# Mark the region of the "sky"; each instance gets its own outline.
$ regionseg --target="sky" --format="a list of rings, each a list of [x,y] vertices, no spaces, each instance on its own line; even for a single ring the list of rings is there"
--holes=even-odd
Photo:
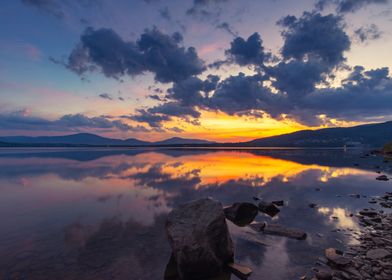
[[[168,0],[3,0],[0,4],[0,135],[61,135],[86,132],[117,138],[137,138],[150,141],[173,137],[198,138],[224,142],[243,141],[306,129],[354,125],[392,120],[392,79],[390,71],[392,64],[392,2],[387,0]]]

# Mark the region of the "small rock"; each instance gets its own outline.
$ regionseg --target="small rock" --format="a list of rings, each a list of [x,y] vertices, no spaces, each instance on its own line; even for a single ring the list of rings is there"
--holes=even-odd
[[[248,226],[252,229],[257,232],[259,232],[263,231],[263,230],[266,225],[266,223],[264,222],[258,222],[256,223],[252,223]]]
[[[261,201],[258,203],[258,207],[260,211],[272,217],[273,217],[280,212],[279,208],[274,204],[270,202]]]
[[[329,248],[325,250],[325,255],[328,261],[337,266],[345,266],[349,264],[350,264],[351,260],[343,255],[342,252],[341,252],[334,248]]]
[[[382,259],[391,255],[392,254],[388,251],[384,249],[379,248],[377,249],[373,249],[369,250],[366,254],[367,257],[373,260],[375,260]]]
[[[242,265],[233,263],[228,263],[227,266],[231,272],[241,279],[245,279],[249,277],[251,275],[252,271],[250,268]]]
[[[243,203],[235,203],[231,206],[225,207],[224,209],[224,213],[227,219],[231,221],[238,226],[245,226],[253,222],[258,213],[258,207],[251,203],[245,203],[247,202]]]
[[[266,224],[262,231],[265,234],[276,235],[281,236],[302,240],[306,239],[307,235],[305,232],[298,229],[284,227],[284,226],[276,224]]]
[[[327,269],[320,269],[315,275],[318,280],[331,280],[333,276],[332,275],[332,271]]]
[[[284,206],[284,201],[282,200],[277,200],[270,202],[274,204],[277,206]]]
[[[359,215],[360,214],[363,216],[374,217],[378,215],[379,214],[375,211],[369,210],[364,210],[366,209],[359,211]]]
[[[376,180],[384,181],[388,181],[389,180],[387,176],[385,175],[381,175],[377,177],[376,176]]]

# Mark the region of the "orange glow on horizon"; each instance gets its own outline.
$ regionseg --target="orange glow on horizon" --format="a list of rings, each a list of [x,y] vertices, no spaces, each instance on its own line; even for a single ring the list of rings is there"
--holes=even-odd
[[[334,126],[340,126],[344,127],[362,124],[357,122],[347,122],[329,119],[329,125],[314,127],[309,127],[289,119],[278,120],[268,117],[258,118],[246,116],[231,116],[221,112],[201,111],[200,121],[200,125],[191,124],[180,119],[176,119],[169,122],[164,123],[164,128],[169,128],[178,127],[184,131],[178,132],[168,131],[164,132],[152,131],[148,132],[132,133],[132,137],[136,137],[142,140],[153,141],[157,141],[166,139],[172,137],[194,138],[219,142],[242,142],[256,139],[284,134],[307,129],[316,129]],[[135,123],[129,122],[130,125],[141,125]],[[320,119],[324,119],[326,116],[319,116]]]

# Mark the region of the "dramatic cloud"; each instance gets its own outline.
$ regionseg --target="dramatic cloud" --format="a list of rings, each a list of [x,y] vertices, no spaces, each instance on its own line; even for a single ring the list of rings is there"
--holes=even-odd
[[[252,65],[263,65],[264,61],[270,54],[265,54],[264,49],[262,45],[262,39],[258,33],[255,33],[250,36],[246,40],[240,37],[235,38],[231,43],[230,49],[226,50],[226,55],[234,62],[241,66]]]
[[[181,46],[182,38],[181,33],[175,33],[170,36],[162,33],[156,28],[145,31],[137,42],[129,42],[125,41],[118,35],[113,30],[104,28],[96,30],[92,28],[87,28],[81,37],[80,43],[72,52],[67,63],[67,67],[81,76],[87,72],[101,70],[105,76],[118,79],[125,75],[135,76],[148,72],[154,73],[156,81],[165,83],[172,82],[177,82],[202,73],[205,69],[204,63],[198,56],[194,47],[186,48]]]
[[[150,112],[151,109],[147,110],[143,109],[137,109],[137,114],[129,116],[123,116],[123,118],[125,118],[133,120],[138,122],[147,123],[150,127],[155,128],[161,128],[162,122],[163,122],[171,120],[170,116],[153,113]]]
[[[281,50],[283,60],[274,66],[265,67],[266,73],[272,78],[271,82],[274,87],[283,93],[287,94],[289,99],[293,102],[297,102],[298,98],[302,97],[313,91],[316,85],[326,82],[326,78],[331,75],[333,70],[342,66],[345,61],[344,52],[350,49],[350,39],[343,29],[344,28],[340,17],[331,15],[323,16],[318,13],[304,13],[302,17],[298,18],[289,15],[278,22],[286,29],[282,33],[284,44]]]
[[[106,93],[101,93],[103,94],[99,94],[99,97],[103,99],[112,100],[113,100],[113,98],[110,94]]]
[[[335,88],[320,89],[311,93],[303,99],[302,106],[305,110],[313,114],[324,114],[332,118],[336,118],[346,120],[359,120],[376,116],[391,116],[390,104],[392,104],[392,80],[389,74],[389,68],[384,68],[366,71],[359,65],[354,70],[348,79],[346,79],[341,87]]]
[[[359,28],[354,31],[354,33],[356,37],[359,41],[364,42],[370,40],[375,40],[380,38],[382,34],[382,33],[377,26],[378,25],[372,24],[371,25],[364,27]]]
[[[339,13],[351,13],[356,11],[368,5],[375,4],[387,4],[389,0],[318,0],[315,5],[317,9],[322,10],[327,6],[331,4],[337,5],[336,6],[336,11]]]
[[[281,52],[284,58],[288,59],[292,58],[301,60],[310,59],[316,59],[321,60],[322,63],[334,67],[345,61],[343,54],[343,52],[348,50],[350,47],[350,39],[343,29],[342,19],[340,17],[332,15],[323,16],[318,13],[309,13],[305,12],[301,18],[297,18],[293,16],[286,17],[278,23],[287,29],[282,32],[284,44]]]
[[[210,76],[204,81],[196,77],[192,77],[173,84],[161,104],[139,112],[138,116],[133,116],[134,120],[140,119],[156,127],[161,127],[162,123],[175,117],[197,120],[200,114],[199,110],[216,110],[231,115],[252,115],[256,117],[262,117],[266,114],[276,119],[288,118],[307,125],[315,126],[328,122],[331,117],[341,120],[359,120],[370,117],[391,114],[388,104],[392,101],[392,82],[387,68],[367,71],[357,66],[339,88],[319,87],[317,85],[328,85],[328,78],[335,76],[335,71],[345,67],[345,53],[350,47],[350,40],[344,29],[341,17],[332,15],[324,16],[318,13],[305,13],[301,17],[287,16],[278,22],[284,28],[282,35],[284,41],[280,61],[273,61],[265,66],[266,56],[259,34],[255,33],[246,40],[240,37],[234,39],[226,53],[228,60],[221,63],[236,63],[242,66],[254,65],[263,66],[261,73],[253,75],[238,74],[220,81],[218,76]],[[205,85],[210,83],[208,89]]]
[[[141,126],[131,126],[118,120],[111,120],[108,118],[103,116],[95,117],[89,117],[82,114],[67,114],[55,120],[49,120],[44,118],[27,115],[24,111],[16,111],[18,112],[4,113],[0,114],[0,125],[3,129],[10,130],[40,130],[63,131],[76,131],[88,129],[109,130],[134,131],[141,132],[139,131],[147,132],[148,130]]]
[[[241,73],[236,76],[231,76],[220,83],[212,96],[209,100],[208,105],[210,109],[222,111],[230,115],[243,115],[252,114],[251,110],[258,110],[269,111],[269,104],[274,102],[275,97],[267,87],[263,87],[263,79],[259,75],[249,76]]]

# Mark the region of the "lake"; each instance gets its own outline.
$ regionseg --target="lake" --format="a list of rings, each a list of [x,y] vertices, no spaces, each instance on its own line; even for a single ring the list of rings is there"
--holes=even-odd
[[[228,221],[235,247],[236,261],[253,269],[252,279],[297,279],[311,268],[327,247],[343,248],[348,244],[357,243],[356,234],[360,228],[355,217],[349,216],[362,208],[375,206],[368,203],[369,197],[379,195],[392,190],[392,181],[384,182],[375,180],[377,170],[391,170],[392,163],[384,162],[382,158],[374,156],[363,158],[361,151],[274,149],[248,149],[240,150],[218,149],[98,149],[4,149],[0,150],[0,267],[0,279],[162,279],[171,252],[164,231],[165,217],[171,209],[182,203],[202,197],[211,197],[227,205],[237,202],[252,202],[255,195],[259,195],[268,200],[284,199],[285,205],[274,219],[260,213],[256,220],[276,223],[305,230],[308,235],[307,240],[295,240],[281,237],[256,234],[246,227],[238,227]],[[317,203],[320,207],[310,208],[309,203]],[[361,194],[359,199],[349,194]]]

